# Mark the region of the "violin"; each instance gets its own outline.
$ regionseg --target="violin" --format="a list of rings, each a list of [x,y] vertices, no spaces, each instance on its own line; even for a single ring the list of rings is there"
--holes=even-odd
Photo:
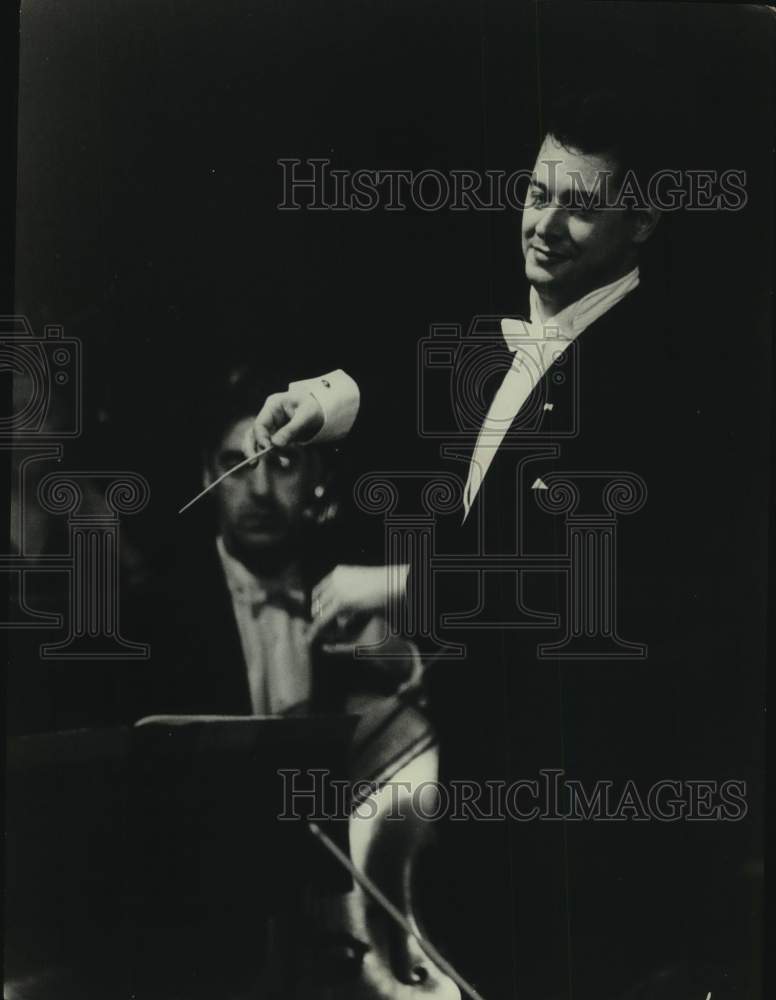
[[[416,909],[416,889],[422,876],[422,859],[436,837],[431,817],[438,809],[438,749],[436,736],[423,711],[420,683],[422,667],[417,649],[406,640],[395,640],[390,652],[393,665],[403,652],[409,667],[407,680],[394,695],[350,690],[340,701],[341,709],[359,716],[351,747],[349,773],[354,788],[370,787],[372,791],[355,798],[348,821],[349,859],[314,822],[310,824],[311,833],[352,877],[352,889],[340,894],[308,896],[285,925],[272,928],[271,963],[260,995],[285,1000],[412,1000],[420,997],[438,1000],[483,999],[424,936]],[[331,693],[330,675],[341,679],[344,671],[340,656],[340,662],[323,662],[322,687]],[[371,667],[361,659],[355,666],[367,674]]]

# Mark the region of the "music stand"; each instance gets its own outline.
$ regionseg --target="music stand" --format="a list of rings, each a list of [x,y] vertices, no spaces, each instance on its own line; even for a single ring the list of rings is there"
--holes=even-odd
[[[215,982],[224,996],[231,996],[260,972],[265,922],[307,892],[338,892],[349,888],[347,877],[308,834],[303,817],[317,815],[342,848],[347,849],[347,821],[336,798],[326,792],[346,777],[346,756],[356,719],[348,716],[270,717],[161,716],[143,720],[134,727],[66,732],[24,737],[9,744],[7,757],[6,946],[7,981],[31,977],[32,988],[18,996],[67,997],[63,981],[77,980],[74,997],[160,997],[212,995]],[[53,970],[68,970],[58,983],[35,991],[35,982],[49,983]],[[278,819],[291,805],[299,819]],[[289,791],[313,790],[289,803]]]

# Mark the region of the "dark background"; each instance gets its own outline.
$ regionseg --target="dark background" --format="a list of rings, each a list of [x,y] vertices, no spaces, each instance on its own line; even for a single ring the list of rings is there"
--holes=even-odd
[[[698,344],[700,367],[706,351],[726,352],[735,375],[720,406],[748,407],[745,463],[761,469],[769,388],[767,362],[771,276],[771,18],[766,11],[725,5],[621,4],[394,3],[265,5],[237,2],[59,4],[34,0],[23,9],[20,74],[17,305],[38,332],[49,321],[84,341],[86,434],[65,460],[106,466],[143,471],[151,480],[152,500],[146,516],[127,525],[152,548],[199,480],[192,422],[204,389],[228,359],[252,356],[294,376],[318,373],[321,364],[374,373],[396,385],[395,405],[386,422],[405,445],[415,422],[404,395],[415,379],[416,345],[432,321],[467,324],[476,313],[517,313],[525,308],[517,212],[281,212],[281,157],[328,157],[333,168],[519,169],[531,167],[542,132],[542,107],[561,88],[599,83],[649,94],[665,129],[670,166],[746,170],[749,204],[745,212],[671,214],[653,251],[652,269],[669,286],[682,334]],[[731,334],[710,344],[704,330],[708,317]]]
[[[605,84],[647,92],[662,119],[672,167],[746,170],[749,203],[743,212],[682,213],[666,218],[644,272],[667,290],[676,328],[697,351],[699,379],[727,375],[710,394],[725,418],[720,479],[741,483],[729,520],[718,527],[749,569],[731,584],[723,603],[741,635],[740,674],[728,706],[718,682],[710,696],[709,744],[728,748],[735,774],[756,775],[760,767],[765,624],[772,251],[773,18],[763,8],[694,4],[392,2],[331,5],[290,2],[260,7],[250,2],[36,2],[21,12],[16,302],[36,331],[53,322],[84,342],[85,433],[66,448],[65,463],[73,468],[132,469],[149,477],[153,497],[145,514],[126,520],[126,542],[142,561],[175,544],[176,510],[199,487],[197,419],[203,394],[216,372],[234,358],[265,359],[278,373],[300,378],[338,365],[396,386],[383,421],[390,432],[372,457],[376,468],[414,459],[416,346],[432,322],[468,323],[475,314],[524,312],[527,298],[519,251],[518,213],[279,212],[282,157],[328,157],[336,169],[514,169],[531,167],[542,133],[543,108],[554,93],[570,85]],[[751,862],[758,854],[749,825],[736,849]],[[640,377],[644,346],[634,349],[632,378]]]

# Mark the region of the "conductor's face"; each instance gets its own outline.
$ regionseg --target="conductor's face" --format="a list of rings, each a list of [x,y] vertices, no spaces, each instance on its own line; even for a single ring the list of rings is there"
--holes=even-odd
[[[304,520],[304,512],[313,494],[315,473],[318,457],[314,450],[290,447],[271,451],[253,468],[247,467],[226,478],[215,490],[219,529],[228,550],[234,555],[247,561],[271,550],[283,549],[297,536]],[[245,457],[241,445],[244,434],[253,421],[247,417],[232,425],[223,436],[206,473],[206,478],[212,481]]]
[[[601,183],[600,192],[605,191],[603,179],[608,173],[608,192],[611,197],[617,195],[619,163],[607,154],[589,154],[565,148],[549,134],[541,146],[530,183],[522,220],[522,244],[526,277],[535,288],[546,309],[552,314],[594,289],[610,282],[632,269],[637,261],[637,245],[646,237],[635,213],[626,208],[586,207],[580,195],[594,191],[597,181]]]

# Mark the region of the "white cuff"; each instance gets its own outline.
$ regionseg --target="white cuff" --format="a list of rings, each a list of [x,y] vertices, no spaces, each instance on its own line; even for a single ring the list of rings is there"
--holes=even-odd
[[[342,370],[338,369],[320,377],[289,383],[289,391],[307,391],[313,395],[323,410],[324,422],[320,430],[308,443],[325,443],[339,440],[345,437],[352,427],[358,413],[360,402],[360,393],[357,383]]]

